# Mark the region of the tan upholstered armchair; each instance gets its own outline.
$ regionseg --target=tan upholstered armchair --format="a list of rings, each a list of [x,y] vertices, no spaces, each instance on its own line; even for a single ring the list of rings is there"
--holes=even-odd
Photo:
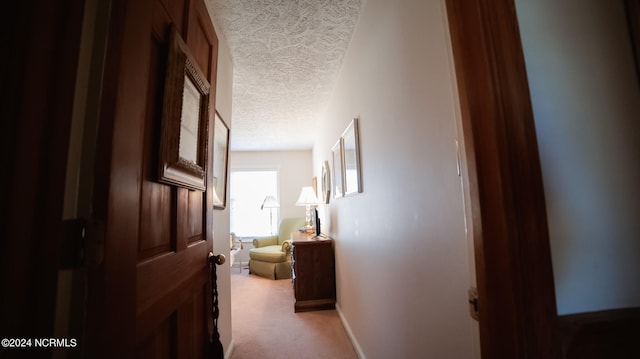
[[[280,279],[291,278],[291,260],[290,251],[291,247],[290,236],[291,232],[296,231],[305,224],[305,218],[286,218],[280,221],[278,235],[267,237],[261,237],[253,239],[253,248],[249,250],[249,272],[261,276],[272,279]]]

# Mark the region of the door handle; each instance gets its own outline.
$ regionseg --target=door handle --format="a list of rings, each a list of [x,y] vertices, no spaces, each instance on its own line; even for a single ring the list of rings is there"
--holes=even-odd
[[[209,252],[208,258],[208,262],[210,263],[214,263],[218,265],[221,265],[225,263],[226,261],[226,256],[223,254],[214,255],[213,252]]]

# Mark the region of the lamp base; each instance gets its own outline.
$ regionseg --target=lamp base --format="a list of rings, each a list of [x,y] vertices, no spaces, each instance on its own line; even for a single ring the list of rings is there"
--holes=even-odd
[[[304,227],[307,233],[309,233],[314,232],[314,228],[312,222],[312,216],[311,207],[308,203],[306,206],[306,212],[305,225]]]

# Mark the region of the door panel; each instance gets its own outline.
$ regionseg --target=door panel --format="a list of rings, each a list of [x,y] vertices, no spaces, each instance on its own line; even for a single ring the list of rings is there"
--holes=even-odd
[[[208,277],[208,254],[212,249],[212,204],[207,192],[193,191],[157,182],[158,154],[162,115],[165,72],[170,26],[175,25],[214,89],[217,52],[217,39],[202,0],[188,1],[146,0],[131,2],[114,0],[114,9],[123,18],[114,17],[112,31],[121,30],[121,43],[114,41],[107,50],[118,55],[119,63],[115,76],[108,79],[115,92],[114,115],[104,132],[112,131],[108,195],[103,197],[107,200],[106,234],[104,263],[92,279],[90,292],[102,293],[103,299],[90,294],[90,312],[104,311],[103,316],[89,316],[89,353],[101,356],[132,356],[160,358],[167,357],[202,357],[211,324],[209,309],[211,292]],[[195,41],[188,38],[187,25],[204,21],[202,25]],[[214,110],[215,91],[211,92],[209,107]],[[209,124],[208,142],[212,143],[213,129]],[[213,180],[207,180],[207,188],[212,188]],[[119,341],[100,339],[116,337]],[[209,174],[213,164],[207,162]],[[208,158],[213,158],[209,149]]]
[[[176,318],[175,320],[176,315],[172,315],[158,325],[150,335],[139,345],[136,357],[139,358],[147,358],[151,359],[160,358],[175,358],[175,343],[171,341],[172,335],[172,330],[175,326]]]
[[[186,209],[187,210],[186,219],[185,237],[187,238],[187,243],[191,244],[202,239],[203,227],[203,218],[202,214],[204,209],[203,206],[203,196],[201,192],[184,190],[180,190],[186,192],[186,196],[185,196],[187,204]]]
[[[141,191],[141,222],[138,259],[143,260],[159,254],[174,250],[175,246],[175,222],[171,220],[175,213],[174,207],[175,201],[175,189],[170,186],[163,185],[155,181],[158,159],[156,150],[159,146],[161,108],[157,105],[162,102],[166,51],[164,34],[155,32],[159,29],[154,28],[154,32],[151,38],[151,44],[149,78],[145,124],[144,158],[145,162],[143,169],[143,179]],[[162,21],[167,22],[168,18],[163,17]]]
[[[193,8],[192,19],[189,23],[189,35],[186,42],[190,49],[192,49],[192,54],[201,70],[208,78],[212,85],[210,89],[210,97],[215,98],[215,87],[217,72],[217,64],[218,42],[213,26],[211,22],[204,2],[196,1]],[[215,112],[215,107],[210,106],[209,110],[212,118]]]
[[[209,46],[212,42],[207,34],[208,32],[203,22],[207,19],[202,19],[199,15],[196,19],[195,24],[190,31],[188,46],[193,49],[192,53],[196,60],[201,70],[209,77],[210,77],[212,71],[211,66],[211,46]]]
[[[185,13],[189,13],[186,8],[185,0],[161,0],[156,3],[165,11],[168,16],[177,27],[179,29],[183,29]],[[156,8],[160,7],[156,5]]]

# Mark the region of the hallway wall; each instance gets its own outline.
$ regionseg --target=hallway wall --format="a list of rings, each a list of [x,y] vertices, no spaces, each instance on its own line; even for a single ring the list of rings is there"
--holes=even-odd
[[[640,87],[633,60],[633,55],[622,1],[595,0],[583,1],[545,1],[516,1],[537,133],[545,191],[558,311],[558,315],[640,306],[640,223],[637,218],[640,211],[640,188],[637,184],[640,176],[640,140]]]
[[[404,0],[400,1],[368,0],[364,6],[329,107],[325,114],[314,151],[314,174],[320,178],[322,162],[332,160],[331,149],[353,117],[359,117],[363,193],[332,200],[323,208],[328,234],[335,239],[338,306],[362,358],[474,358],[479,351],[473,340],[474,324],[468,313],[467,290],[470,284],[470,273],[460,178],[457,173],[456,130],[457,103],[444,4],[439,0]]]

